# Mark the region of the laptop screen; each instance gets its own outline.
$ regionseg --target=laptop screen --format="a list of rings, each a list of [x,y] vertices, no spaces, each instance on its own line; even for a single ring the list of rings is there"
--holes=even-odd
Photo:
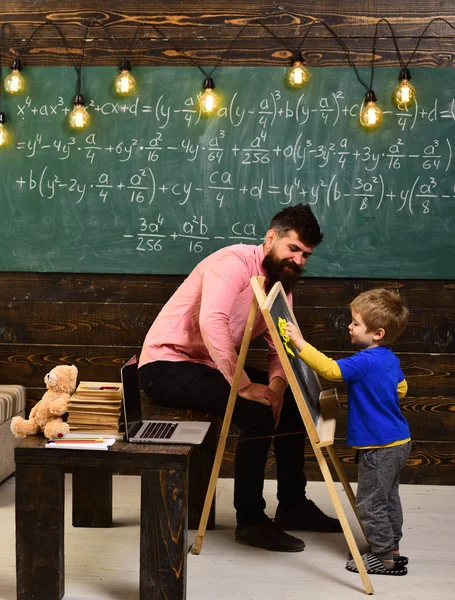
[[[123,397],[125,424],[125,428],[127,435],[127,440],[137,432],[138,428],[142,423],[142,416],[140,392],[138,376],[137,359],[136,354],[121,368],[121,378],[123,386]]]

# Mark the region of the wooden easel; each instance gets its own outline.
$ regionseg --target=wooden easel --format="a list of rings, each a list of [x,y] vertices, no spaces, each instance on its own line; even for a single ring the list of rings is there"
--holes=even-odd
[[[326,449],[356,516],[355,497],[346,475],[333,446],[337,418],[326,419],[322,418],[315,424],[286,353],[267,305],[267,297],[263,289],[264,277],[252,277],[251,282],[255,295],[250,309],[230,392],[205,501],[196,539],[191,549],[193,554],[200,554],[218,477],[237,396],[239,382],[245,363],[257,311],[260,307],[295,399],[315,455],[350,550],[367,594],[373,594],[374,591],[335,486],[323,450]],[[336,390],[320,393],[320,402],[332,401],[336,395]],[[285,297],[289,314],[294,314]]]

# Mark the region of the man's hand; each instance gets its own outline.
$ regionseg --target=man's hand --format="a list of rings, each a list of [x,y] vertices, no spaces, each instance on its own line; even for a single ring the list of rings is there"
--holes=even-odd
[[[238,395],[246,399],[258,402],[264,404],[268,406],[273,406],[277,401],[275,392],[268,386],[256,383],[251,383],[241,390],[238,391]]]
[[[275,428],[277,427],[280,418],[283,402],[283,395],[287,385],[283,379],[279,377],[274,377],[268,386],[262,385],[263,384],[252,383],[243,389],[238,391],[238,395],[246,399],[256,401],[271,407],[274,419]]]
[[[283,395],[287,387],[287,383],[280,377],[276,376],[270,381],[269,386],[275,393],[276,399],[272,404],[272,408],[274,419],[275,428],[277,427],[280,419],[283,402]]]

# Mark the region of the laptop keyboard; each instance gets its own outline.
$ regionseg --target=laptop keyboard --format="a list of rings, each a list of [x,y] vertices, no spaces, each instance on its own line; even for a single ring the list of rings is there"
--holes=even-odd
[[[142,422],[137,422],[133,425],[128,427],[128,437],[131,438],[135,436],[138,432],[142,426]]]
[[[172,435],[179,424],[167,422],[154,422],[148,424],[142,433],[140,437],[150,439],[169,439]]]

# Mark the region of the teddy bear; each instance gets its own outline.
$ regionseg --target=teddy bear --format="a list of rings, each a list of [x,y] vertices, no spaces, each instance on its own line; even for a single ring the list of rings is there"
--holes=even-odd
[[[15,437],[22,438],[38,433],[39,431],[43,431],[46,438],[50,439],[57,437],[61,437],[69,432],[69,427],[67,423],[63,422],[61,416],[66,412],[71,395],[75,392],[77,381],[78,371],[76,366],[59,365],[53,368],[44,378],[47,390],[39,402],[32,408],[28,420],[18,416],[13,418],[11,424],[11,430]]]

